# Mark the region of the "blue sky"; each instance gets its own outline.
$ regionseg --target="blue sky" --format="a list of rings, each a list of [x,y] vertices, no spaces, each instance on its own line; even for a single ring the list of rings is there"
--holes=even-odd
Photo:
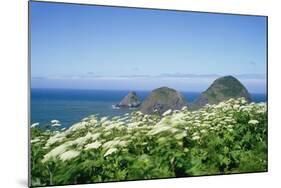
[[[67,4],[31,2],[31,88],[62,88],[148,90],[163,86],[171,87],[183,91],[204,91],[218,76],[234,75],[247,87],[250,92],[259,93],[264,93],[266,89],[266,18],[262,17],[171,11],[93,6],[87,6]]]

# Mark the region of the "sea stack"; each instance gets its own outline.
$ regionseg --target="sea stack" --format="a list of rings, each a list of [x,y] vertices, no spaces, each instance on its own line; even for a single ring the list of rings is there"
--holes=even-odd
[[[196,110],[206,105],[207,104],[216,104],[223,101],[227,100],[231,98],[237,98],[244,97],[247,102],[251,102],[251,97],[249,93],[245,87],[239,80],[232,76],[225,76],[217,79],[211,84],[209,88],[200,95],[194,102],[191,106],[191,110]]]
[[[151,114],[156,113],[160,115],[161,115],[166,111],[170,109],[173,110],[177,109],[181,109],[182,107],[187,105],[186,101],[182,95],[181,94],[181,93],[173,89],[166,87],[162,87],[152,91],[150,94],[142,104],[140,108],[141,112],[145,114]]]
[[[139,98],[136,93],[137,92],[132,91],[130,92],[122,99],[120,103],[115,106],[120,107],[126,107],[135,108],[140,106],[141,102],[139,99]]]

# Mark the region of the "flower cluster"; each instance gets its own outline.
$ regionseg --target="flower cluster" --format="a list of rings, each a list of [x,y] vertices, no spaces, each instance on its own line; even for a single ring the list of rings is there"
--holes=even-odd
[[[85,171],[79,172],[90,178],[94,182],[98,182],[102,179],[94,179],[97,175],[93,169],[97,170],[105,180],[141,179],[152,177],[171,177],[178,176],[179,170],[184,176],[239,172],[246,172],[256,170],[264,170],[266,166],[266,154],[267,108],[265,103],[252,103],[248,104],[244,98],[238,98],[212,105],[208,105],[197,111],[189,111],[186,106],[179,110],[168,110],[160,116],[144,114],[137,110],[122,116],[99,118],[95,115],[85,118],[64,131],[48,132],[44,131],[40,134],[32,135],[32,151],[40,150],[40,154],[34,156],[35,160],[34,169],[48,165],[54,162],[57,168],[66,168],[65,173],[69,168],[63,164],[69,161],[68,165],[77,165],[75,159],[89,162],[92,166],[89,172],[85,166]],[[63,175],[61,182],[71,183],[74,179],[71,175],[67,181]],[[257,164],[247,163],[247,160],[261,161]],[[38,129],[34,125],[32,130]],[[124,176],[122,169],[126,172]],[[111,169],[110,175],[108,169]]]

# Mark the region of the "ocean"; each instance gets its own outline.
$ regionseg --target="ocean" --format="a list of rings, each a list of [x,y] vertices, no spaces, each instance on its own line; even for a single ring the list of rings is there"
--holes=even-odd
[[[97,114],[101,117],[104,116],[118,116],[130,111],[132,110],[126,109],[116,109],[112,108],[112,105],[118,104],[122,99],[129,91],[103,90],[87,90],[65,89],[31,89],[31,124],[38,122],[41,124],[38,126],[43,126],[49,123],[50,121],[55,119],[60,121],[62,125],[61,128],[68,127],[86,117],[90,115]],[[187,101],[191,102],[199,96],[200,92],[181,92],[187,100]],[[266,102],[266,94],[251,94],[254,102]],[[144,100],[147,95],[151,92],[149,91],[136,91],[141,100]]]

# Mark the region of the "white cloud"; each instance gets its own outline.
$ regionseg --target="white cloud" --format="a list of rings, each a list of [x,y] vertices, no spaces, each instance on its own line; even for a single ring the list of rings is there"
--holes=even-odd
[[[123,75],[97,75],[92,72],[88,72],[87,74],[79,75],[67,75],[59,77],[33,77],[31,78],[35,80],[44,79],[50,79],[54,80],[58,79],[67,80],[74,80],[76,79],[81,80],[86,79],[93,80],[91,79],[98,80],[115,80],[136,79],[154,79],[152,78],[159,79],[172,80],[181,79],[179,80],[186,79],[197,79],[201,80],[208,79],[215,79],[222,76],[226,76],[225,75],[215,74],[194,74],[174,73],[164,73],[156,75],[141,74]],[[260,79],[265,80],[267,75],[263,74],[234,74],[233,76],[237,77],[239,79]]]

